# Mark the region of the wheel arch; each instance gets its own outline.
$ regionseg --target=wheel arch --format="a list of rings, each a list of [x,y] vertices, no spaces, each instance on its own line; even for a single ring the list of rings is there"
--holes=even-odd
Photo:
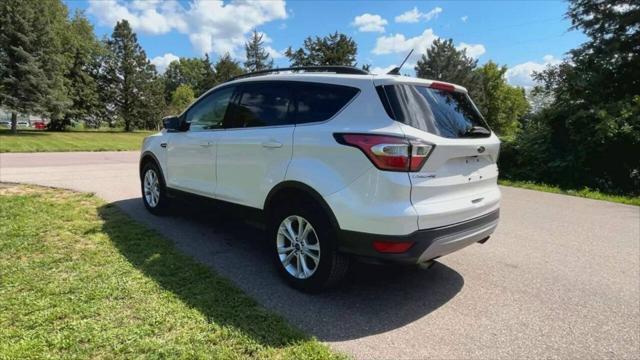
[[[308,185],[298,181],[284,181],[273,187],[266,197],[263,208],[267,221],[270,221],[271,211],[274,205],[274,200],[275,200],[282,196],[291,195],[301,195],[309,198],[323,210],[328,217],[331,224],[335,229],[340,229],[338,221],[329,205],[320,194],[320,193]]]
[[[158,169],[160,173],[160,175],[164,184],[166,184],[166,179],[164,175],[162,167],[157,157],[150,151],[145,151],[142,155],[139,164],[139,175],[141,180],[144,175],[142,172],[143,172],[143,168],[146,163],[151,162],[155,163],[155,164]]]

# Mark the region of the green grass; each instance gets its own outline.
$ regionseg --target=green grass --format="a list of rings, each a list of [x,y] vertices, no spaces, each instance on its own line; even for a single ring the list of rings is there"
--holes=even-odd
[[[607,194],[587,188],[584,188],[580,190],[570,189],[564,189],[557,186],[524,181],[501,180],[499,180],[500,185],[507,186],[516,187],[539,191],[561,194],[593,199],[613,202],[631,205],[640,206],[640,197],[613,195]]]
[[[0,184],[0,359],[49,358],[234,358],[320,359],[340,357],[320,343],[288,325],[283,319],[261,307],[230,283],[176,250],[165,238],[133,221],[114,206],[106,204],[91,195],[37,187]]]
[[[49,152],[72,151],[115,151],[136,150],[140,149],[143,138],[151,134],[151,132],[143,131],[130,132],[116,131],[77,131],[53,132],[38,130],[19,130],[17,134],[11,134],[9,130],[3,128],[0,132],[0,152]]]

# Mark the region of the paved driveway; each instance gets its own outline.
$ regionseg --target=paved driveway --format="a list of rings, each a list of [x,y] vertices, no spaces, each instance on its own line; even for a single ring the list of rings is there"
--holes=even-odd
[[[345,284],[339,289],[316,296],[301,294],[283,285],[272,269],[261,233],[237,221],[219,220],[219,216],[183,209],[176,215],[160,218],[146,214],[138,195],[137,152],[115,153],[0,154],[0,180],[56,186],[97,193],[101,197],[116,204],[136,219],[157,229],[175,242],[176,246],[230,279],[265,306],[283,315],[292,323],[338,350],[362,359],[477,358],[638,358],[640,351],[640,208],[605,202],[511,188],[503,188],[502,220],[496,234],[484,245],[475,245],[444,258],[430,270],[405,271],[388,268],[359,265],[354,268]]]

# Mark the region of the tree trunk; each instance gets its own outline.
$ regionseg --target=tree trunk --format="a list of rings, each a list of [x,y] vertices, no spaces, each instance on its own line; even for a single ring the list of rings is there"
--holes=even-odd
[[[11,133],[13,134],[17,134],[17,115],[19,115],[15,112],[12,112],[11,115]]]

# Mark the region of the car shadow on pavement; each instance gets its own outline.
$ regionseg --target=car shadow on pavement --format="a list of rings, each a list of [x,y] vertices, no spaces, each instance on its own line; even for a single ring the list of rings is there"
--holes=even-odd
[[[138,221],[157,231],[172,241],[178,249],[231,281],[265,307],[278,313],[294,325],[322,341],[344,341],[386,332],[406,325],[426,316],[455,297],[464,285],[464,279],[459,273],[443,264],[437,263],[429,269],[398,267],[354,263],[344,282],[336,288],[319,294],[310,295],[291,289],[279,277],[274,267],[263,231],[248,225],[242,219],[231,216],[225,211],[192,204],[181,204],[169,215],[160,217],[149,214],[144,208],[140,198],[119,201],[113,203]],[[138,254],[128,254],[125,246],[117,246],[129,260]],[[213,309],[199,308],[201,312],[209,316],[216,313]],[[179,296],[179,289],[168,288]],[[194,303],[189,299],[182,299],[187,303]],[[141,265],[136,261],[130,261],[136,266]]]

